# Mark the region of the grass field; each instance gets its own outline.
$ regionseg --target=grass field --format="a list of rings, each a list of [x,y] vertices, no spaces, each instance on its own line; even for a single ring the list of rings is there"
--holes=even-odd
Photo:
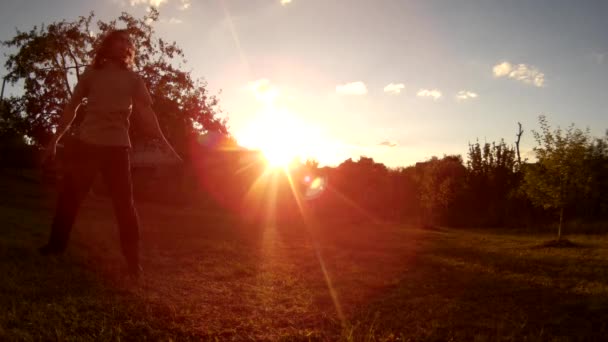
[[[185,340],[238,341],[259,340],[282,341],[608,341],[608,236],[568,236],[579,248],[542,248],[537,246],[553,236],[515,234],[503,231],[477,230],[426,230],[394,224],[329,222],[312,219],[302,223],[262,224],[245,223],[233,216],[194,208],[172,208],[149,204],[138,204],[142,225],[142,263],[146,275],[137,282],[123,276],[123,261],[119,251],[118,236],[109,202],[103,198],[88,198],[73,232],[69,249],[65,256],[43,258],[35,250],[46,241],[54,194],[41,188],[34,176],[13,176],[2,175],[0,182],[0,276],[0,340],[181,341]]]

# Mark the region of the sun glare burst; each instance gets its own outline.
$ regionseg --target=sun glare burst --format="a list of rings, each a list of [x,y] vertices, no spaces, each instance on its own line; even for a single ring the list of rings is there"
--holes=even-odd
[[[266,160],[270,167],[276,168],[285,167],[298,158],[298,157],[293,155],[293,152],[288,149],[283,147],[280,144],[275,146],[269,147],[263,149],[262,152]]]
[[[271,108],[258,115],[237,137],[239,144],[247,148],[260,150],[271,168],[287,168],[291,163],[309,159],[327,159],[327,155],[332,155],[332,144],[323,136],[318,128],[313,125],[306,123],[290,111]]]

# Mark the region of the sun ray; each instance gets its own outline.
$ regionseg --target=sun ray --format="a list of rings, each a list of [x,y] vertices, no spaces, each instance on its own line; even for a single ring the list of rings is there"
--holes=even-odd
[[[256,167],[257,161],[255,160],[251,160],[253,161],[248,162],[243,166],[239,168],[235,171],[235,174],[239,174],[246,171],[247,170],[253,168],[255,165]]]
[[[251,203],[252,207],[260,204],[255,199],[265,202],[266,208],[266,216],[264,220],[263,245],[265,255],[271,255],[273,250],[273,241],[275,237],[277,208],[276,197],[278,189],[276,182],[278,177],[285,176],[307,232],[311,239],[314,252],[338,318],[344,328],[346,321],[336,288],[335,288],[329,271],[324,260],[318,239],[315,232],[320,225],[309,210],[293,179],[289,165],[300,154],[305,154],[310,145],[317,147],[324,145],[323,151],[327,149],[326,139],[322,139],[317,132],[312,130],[287,111],[269,107],[264,116],[260,117],[241,137],[241,143],[261,150],[269,164],[265,170],[251,185],[246,195],[246,201],[255,200]]]
[[[314,250],[316,258],[319,263],[324,279],[337,314],[343,328],[346,322],[336,289],[334,287],[329,273],[326,267],[319,245],[312,228],[319,226],[314,218],[307,210],[305,205],[303,204],[301,195],[298,193],[292,176],[288,169],[284,169],[291,191],[304,221],[305,226],[312,240],[312,246]]]
[[[266,227],[271,226],[273,230],[276,230],[276,218],[278,183],[278,179],[276,173],[274,174],[270,174],[269,179],[270,177],[270,185],[268,190],[265,195],[266,208],[266,212],[265,223]]]
[[[317,259],[321,268],[325,281],[337,314],[343,328],[345,327],[346,323],[345,317],[338,296],[338,294],[333,285],[331,278],[327,269],[323,258],[321,254],[320,249],[316,241],[313,245]]]
[[[224,0],[219,0],[220,4],[224,11],[225,17],[227,22],[236,48],[242,63],[244,66],[248,74],[251,74],[250,70],[250,66],[241,46],[240,40],[230,13],[226,4]]]
[[[245,200],[249,200],[253,196],[256,191],[260,191],[263,190],[265,184],[266,186],[272,172],[273,171],[267,168],[266,168],[262,174],[252,183],[247,192],[245,195]]]
[[[328,186],[327,189],[332,193],[338,196],[338,198],[351,207],[355,209],[364,215],[375,223],[379,223],[382,221],[379,219],[371,213],[360,206],[353,200],[348,197],[332,187]]]
[[[300,213],[305,221],[305,222],[308,220],[309,216],[303,204],[302,203],[301,197],[296,188],[292,177],[290,171],[286,168],[284,168],[283,171],[285,174],[287,178],[292,194],[300,212]]]

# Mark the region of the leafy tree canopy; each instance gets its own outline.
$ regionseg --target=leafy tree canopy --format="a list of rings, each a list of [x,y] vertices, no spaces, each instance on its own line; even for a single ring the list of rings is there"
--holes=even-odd
[[[558,229],[558,237],[561,237],[561,232],[564,210],[567,206],[589,190],[589,174],[585,159],[590,148],[591,139],[588,131],[583,131],[571,125],[565,130],[560,128],[552,129],[545,116],[539,116],[541,131],[532,131],[538,146],[534,148],[537,163],[526,168],[523,187],[526,193],[532,202],[547,209],[557,209],[560,214],[560,223]]]
[[[80,17],[74,21],[65,20],[47,25],[36,26],[27,32],[18,31],[12,39],[2,42],[3,46],[13,49],[15,53],[9,54],[5,65],[8,72],[8,81],[14,85],[18,81],[24,81],[24,94],[17,98],[25,124],[24,132],[34,144],[42,145],[48,141],[76,82],[86,67],[92,63],[95,49],[105,34],[114,29],[127,29],[137,49],[135,69],[145,80],[154,102],[153,107],[158,116],[162,128],[170,141],[183,152],[194,137],[206,132],[228,133],[226,120],[219,117],[221,113],[217,98],[207,91],[206,81],[192,78],[191,73],[183,70],[184,54],[175,42],[168,42],[156,36],[153,25],[159,18],[159,12],[153,8],[142,18],[135,18],[127,13],[122,13],[117,19],[107,22],[99,20],[93,25],[94,13]],[[136,130],[133,138],[136,144],[138,139]],[[97,33],[92,31],[95,25]]]

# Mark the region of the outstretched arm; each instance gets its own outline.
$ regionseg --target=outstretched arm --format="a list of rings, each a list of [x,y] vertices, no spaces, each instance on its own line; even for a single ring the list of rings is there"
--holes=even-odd
[[[153,110],[149,104],[135,102],[135,110],[139,116],[144,132],[148,135],[153,138],[158,139],[163,142],[166,146],[172,153],[177,160],[181,161],[181,158],[173,148],[162,132],[162,130],[160,126],[156,115]]]
[[[83,99],[88,93],[87,79],[86,78],[87,73],[85,72],[75,87],[72,98],[70,98],[63,111],[57,128],[55,133],[46,147],[43,156],[43,162],[47,162],[51,161],[55,158],[57,143],[68,130],[76,115],[77,110]]]
[[[182,161],[181,157],[177,154],[164,135],[159,124],[157,117],[152,108],[152,99],[142,78],[138,76],[137,78],[133,96],[133,102],[135,115],[137,115],[143,127],[144,132],[153,138],[161,140],[172,153],[177,160]]]

